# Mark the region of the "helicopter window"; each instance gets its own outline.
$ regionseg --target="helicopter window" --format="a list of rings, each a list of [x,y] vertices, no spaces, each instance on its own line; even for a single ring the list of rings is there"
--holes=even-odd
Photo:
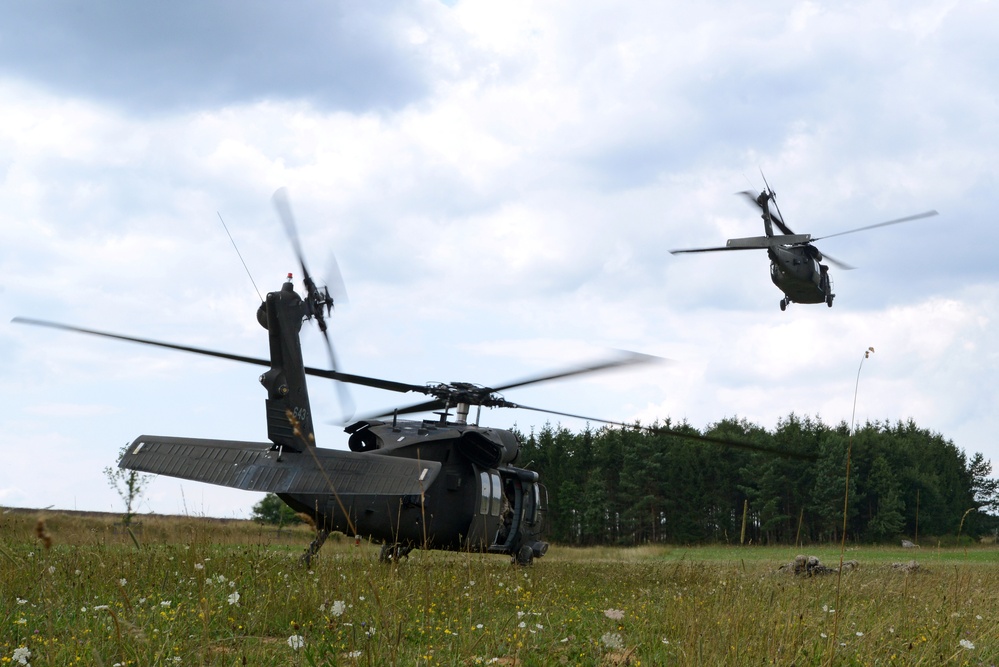
[[[491,483],[489,475],[487,472],[480,472],[480,489],[481,493],[479,513],[483,515],[488,514],[491,495]]]
[[[494,516],[499,516],[501,510],[502,500],[502,487],[500,478],[498,474],[493,473],[491,476],[492,482],[492,493],[490,509],[490,514]]]

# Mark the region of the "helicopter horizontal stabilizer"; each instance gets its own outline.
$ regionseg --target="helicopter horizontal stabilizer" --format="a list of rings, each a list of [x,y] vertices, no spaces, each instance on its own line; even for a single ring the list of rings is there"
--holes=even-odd
[[[729,239],[726,244],[727,248],[737,249],[750,248],[765,248],[786,245],[794,245],[808,243],[811,239],[811,235],[807,234],[784,234],[786,235],[747,237],[743,238]]]
[[[423,493],[435,480],[441,467],[440,462],[426,461],[311,447],[304,453],[288,451],[280,453],[269,443],[142,435],[131,444],[119,463],[120,468],[163,475],[251,491],[274,493],[382,495],[417,495]]]

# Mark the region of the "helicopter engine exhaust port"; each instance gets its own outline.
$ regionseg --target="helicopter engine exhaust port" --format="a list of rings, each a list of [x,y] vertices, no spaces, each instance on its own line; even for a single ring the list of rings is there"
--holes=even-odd
[[[460,439],[460,450],[467,459],[484,468],[495,468],[508,463],[513,463],[519,455],[519,443],[511,432],[495,431],[487,435],[477,431],[468,431]]]

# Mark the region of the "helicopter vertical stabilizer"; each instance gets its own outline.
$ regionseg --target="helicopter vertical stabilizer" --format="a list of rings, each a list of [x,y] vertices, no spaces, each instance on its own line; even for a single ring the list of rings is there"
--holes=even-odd
[[[307,447],[315,447],[314,430],[299,336],[305,310],[304,302],[294,290],[290,275],[280,291],[270,292],[258,312],[258,320],[269,332],[271,368],[260,377],[261,384],[267,389],[266,410],[268,437],[276,447],[301,451]]]

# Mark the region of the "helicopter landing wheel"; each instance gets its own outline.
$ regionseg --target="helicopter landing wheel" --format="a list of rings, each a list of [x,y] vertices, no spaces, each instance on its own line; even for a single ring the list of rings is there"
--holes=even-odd
[[[384,544],[381,548],[379,556],[379,561],[385,563],[397,562],[403,558],[407,558],[413,547],[396,544]]]
[[[780,301],[780,308],[782,312],[787,310],[786,309],[788,304],[788,300],[789,299],[785,298]]]
[[[522,566],[528,566],[533,563],[534,555],[534,551],[532,547],[528,545],[525,545],[520,547],[514,558],[515,564]]]
[[[834,295],[828,295],[826,298],[826,302],[827,306],[831,308],[833,304],[833,299]]]

